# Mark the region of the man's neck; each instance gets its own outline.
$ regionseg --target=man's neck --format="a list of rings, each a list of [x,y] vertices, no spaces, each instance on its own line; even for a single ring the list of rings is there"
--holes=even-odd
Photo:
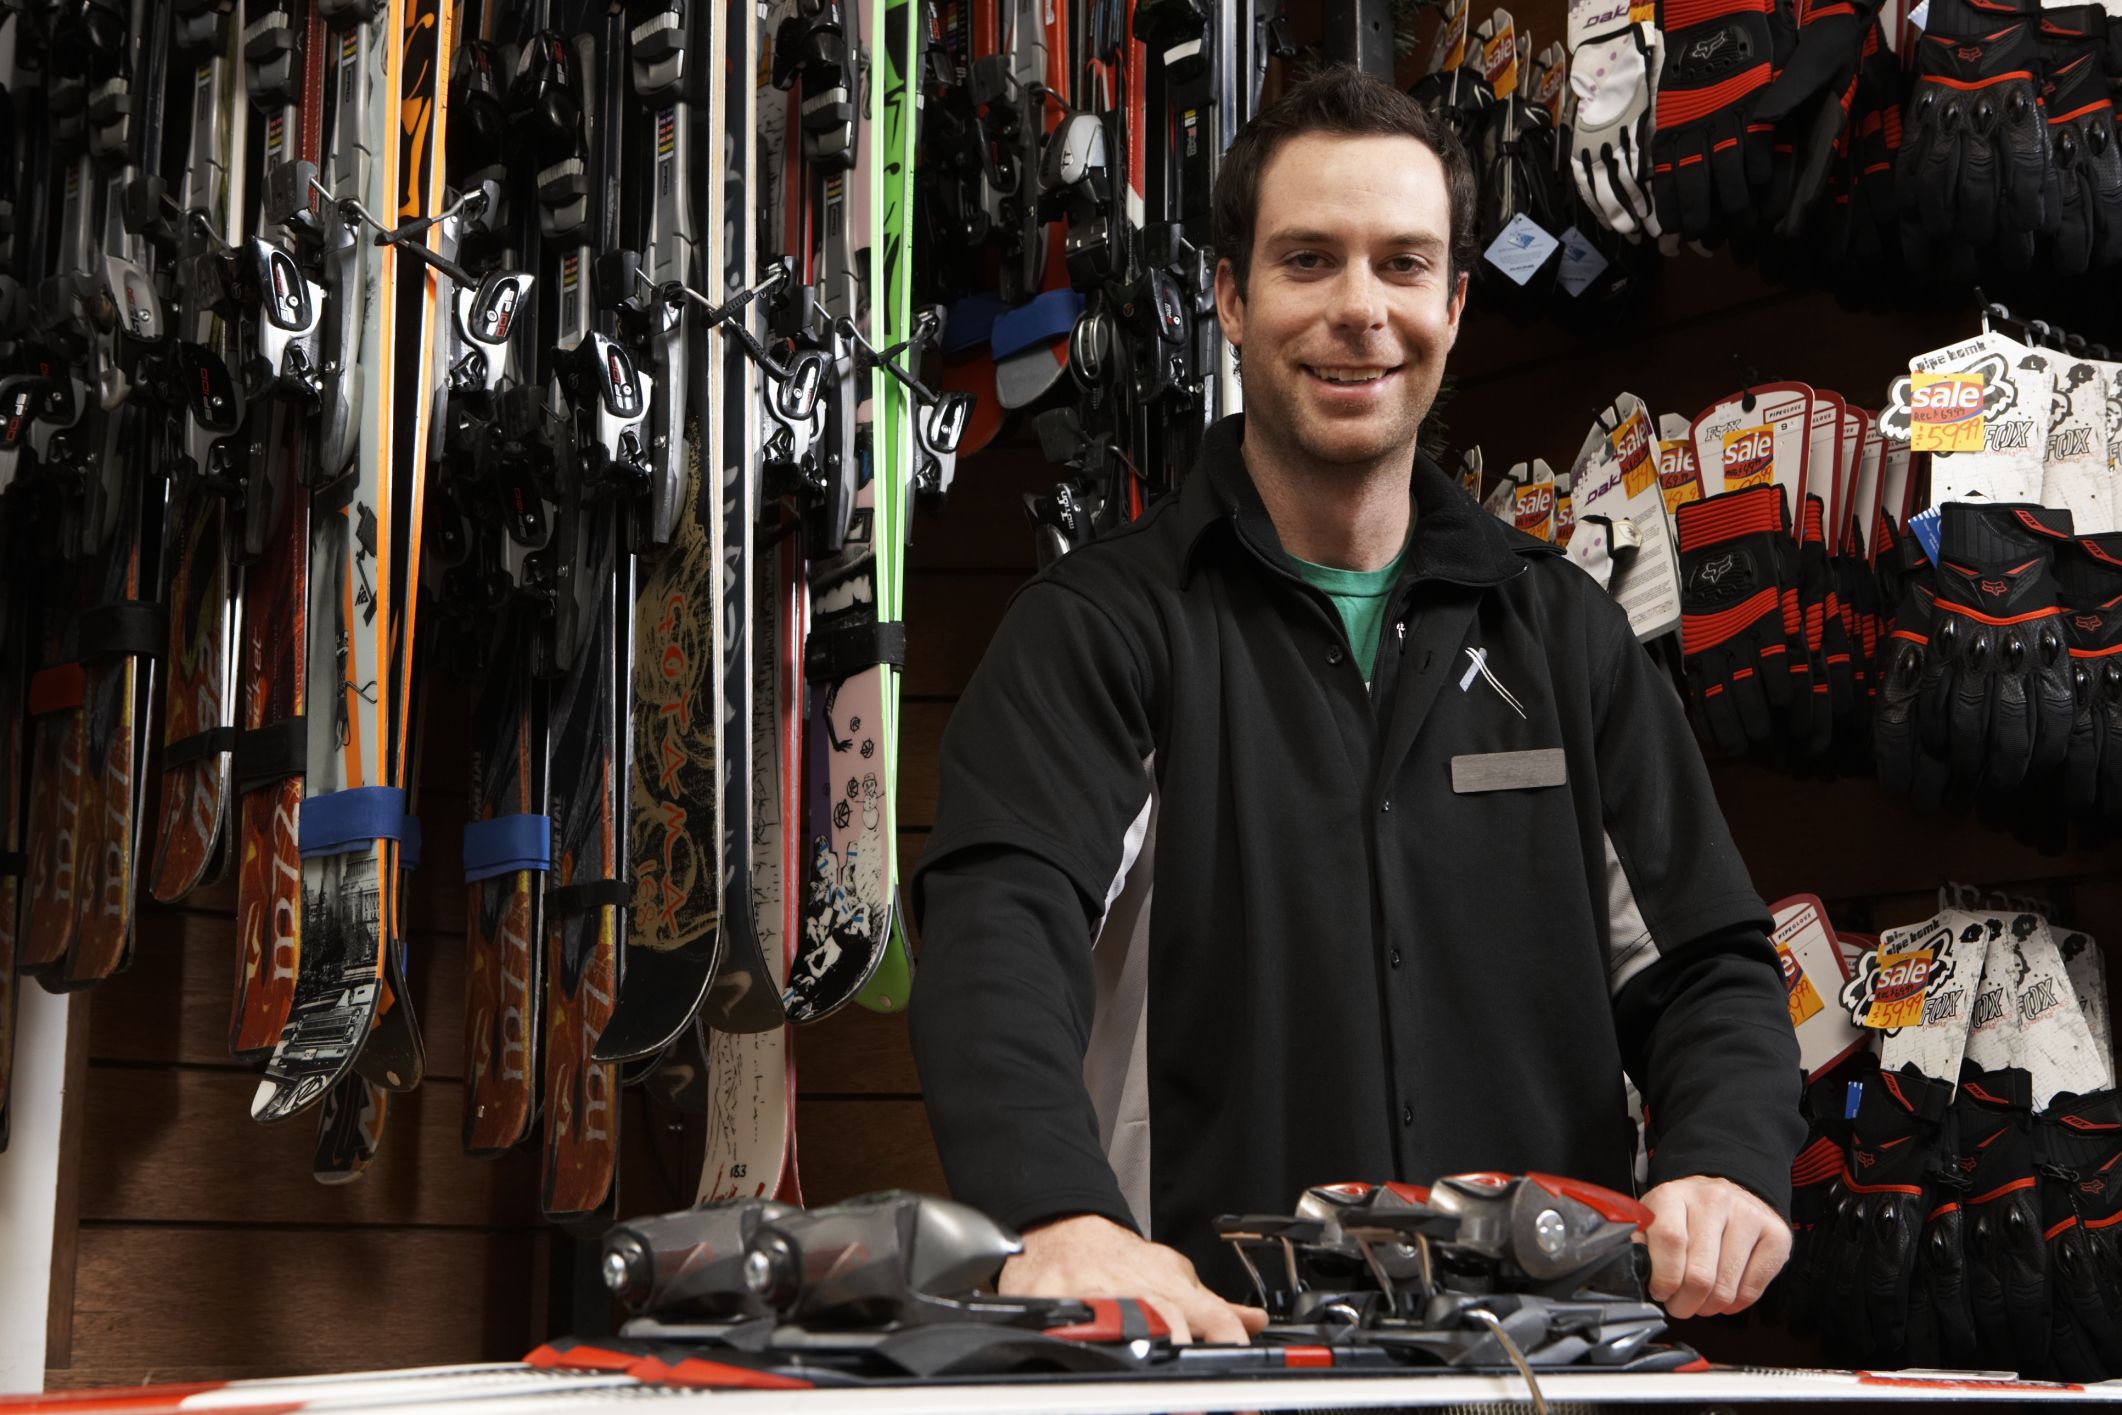
[[[1319,465],[1249,429],[1242,448],[1245,464],[1287,554],[1314,564],[1357,571],[1374,571],[1389,565],[1405,546],[1411,517],[1409,478],[1415,452],[1413,446],[1367,467]]]

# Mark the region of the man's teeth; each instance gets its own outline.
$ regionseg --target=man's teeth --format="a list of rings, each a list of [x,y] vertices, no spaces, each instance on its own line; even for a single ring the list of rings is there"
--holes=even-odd
[[[1311,370],[1315,375],[1327,381],[1341,383],[1357,383],[1373,381],[1384,376],[1390,370],[1380,367],[1334,369],[1314,366]]]

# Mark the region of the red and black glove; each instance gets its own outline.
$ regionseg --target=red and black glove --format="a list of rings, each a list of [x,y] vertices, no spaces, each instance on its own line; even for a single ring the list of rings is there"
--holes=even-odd
[[[2057,591],[2069,653],[2073,695],[2073,714],[2063,768],[2062,795],[2065,804],[2075,810],[2122,815],[2122,532],[2080,538],[2064,548],[2056,562]]]
[[[1658,26],[1665,37],[1664,61],[1656,93],[1652,154],[1653,199],[1664,231],[1698,240],[1750,227],[1772,177],[1773,121],[1756,112],[1775,74],[1774,0],[1658,0]]]
[[[2052,1317],[2051,1370],[2071,1381],[2098,1381],[2122,1376],[2122,1102],[2112,1090],[2090,1095],[2058,1095],[2037,1119],[2037,1141],[2042,1178],[2042,1215],[2047,1247]]]
[[[2034,1152],[2030,1075],[2020,1067],[1985,1071],[1970,1064],[1964,1067],[1955,1107],[1959,1132],[1960,1166],[1968,1181],[1964,1223],[1970,1299],[1979,1350],[1985,1366],[2033,1375],[2046,1369],[2049,1338],[2048,1280]]]
[[[1765,484],[1682,505],[1676,515],[1681,581],[1683,663],[1688,681],[1690,718],[1705,743],[1734,756],[1771,738],[1797,691],[1810,692],[1803,655],[1791,653],[1794,631],[1802,651],[1797,587],[1791,574],[1793,553],[1780,488]]]
[[[1818,1240],[1822,1250],[1816,1260],[1828,1277],[1823,1327],[1831,1353],[1866,1364],[1899,1365],[1907,1362],[1911,1308],[1919,1263],[1925,1262],[1924,1239],[1944,1171],[1950,1167],[1951,1086],[1909,1067],[1880,1072],[1863,1087],[1832,1209]]]

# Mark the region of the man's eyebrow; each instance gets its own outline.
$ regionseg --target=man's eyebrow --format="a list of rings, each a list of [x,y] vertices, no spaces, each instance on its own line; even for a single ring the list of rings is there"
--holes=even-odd
[[[1326,231],[1309,229],[1285,229],[1272,232],[1262,244],[1321,245],[1337,244],[1339,238]],[[1443,237],[1432,234],[1416,232],[1401,232],[1388,237],[1384,243],[1395,247],[1422,250],[1442,249],[1446,243]]]

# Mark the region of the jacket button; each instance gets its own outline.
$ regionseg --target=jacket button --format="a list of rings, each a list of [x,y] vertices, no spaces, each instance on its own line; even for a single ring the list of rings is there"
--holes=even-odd
[[[1381,811],[1385,813],[1390,813],[1393,809],[1391,800],[1388,798],[1381,803]]]
[[[1389,961],[1392,968],[1396,969],[1400,967],[1402,963],[1402,956],[1399,950],[1395,949],[1391,951]]]
[[[1407,1106],[1403,1106],[1401,1118],[1404,1126],[1411,1126],[1412,1122],[1412,1114],[1411,1107]]]
[[[1330,648],[1327,654],[1327,661],[1330,665],[1337,666],[1343,662],[1345,655],[1342,648],[1337,645]]]

